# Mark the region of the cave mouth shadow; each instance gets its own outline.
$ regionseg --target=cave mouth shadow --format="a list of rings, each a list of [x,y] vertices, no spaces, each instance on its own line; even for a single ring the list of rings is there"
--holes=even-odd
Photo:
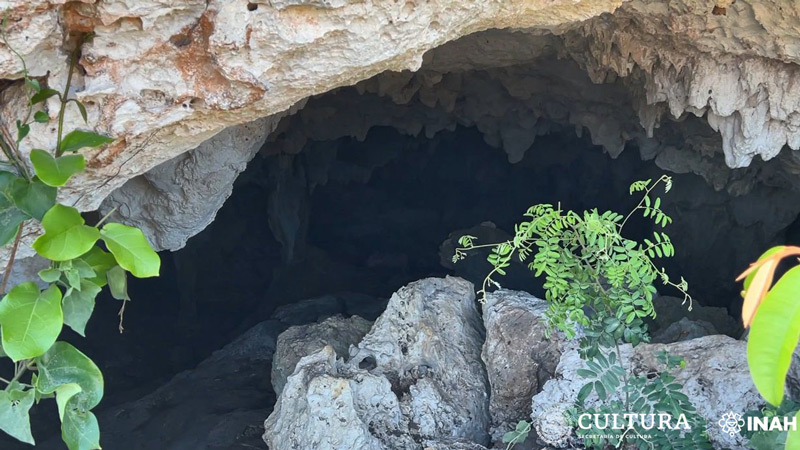
[[[489,269],[481,255],[452,266],[452,239],[476,228],[488,237],[506,236],[530,205],[556,202],[566,209],[628,212],[639,200],[629,195],[630,182],[657,177],[664,172],[651,161],[643,161],[633,145],[614,160],[586,137],[577,137],[573,128],[553,127],[554,132],[539,137],[518,163],[510,164],[505,153],[485,143],[478,129],[464,127],[437,133],[433,138],[409,136],[387,127],[373,127],[364,140],[341,138],[330,141],[309,141],[301,153],[290,155],[259,155],[238,179],[231,196],[208,228],[188,241],[186,248],[164,255],[164,273],[159,279],[133,280],[130,287],[135,298],[149,298],[126,313],[129,326],[153,330],[161,342],[175,342],[180,350],[163,346],[171,367],[188,368],[251,326],[300,301],[334,294],[340,303],[354,302],[371,311],[365,315],[377,315],[384,300],[406,283],[430,276],[459,275],[474,282]],[[691,294],[703,304],[728,307],[735,314],[740,299],[737,286],[729,280],[752,259],[754,249],[718,257],[727,235],[746,234],[750,231],[732,222],[728,194],[714,191],[697,175],[674,175],[674,189],[663,197],[663,207],[675,221],[666,231],[675,243],[677,257],[663,264],[674,277],[684,276],[689,282]],[[542,296],[541,282],[524,269],[499,280],[505,288],[526,290]],[[629,237],[639,239],[652,233],[652,226],[646,220],[634,220],[627,229]],[[730,233],[711,233],[708,224],[722,224],[730,228]],[[317,318],[311,310],[296,320],[312,322]]]
[[[308,142],[302,152],[291,155],[258,155],[236,181],[232,194],[209,227],[176,252],[162,252],[162,275],[157,278],[130,281],[131,303],[126,310],[124,335],[117,332],[118,302],[101,296],[87,334],[96,338],[84,340],[67,332],[67,340],[76,340],[104,371],[107,391],[104,408],[134,400],[166,383],[177,373],[188,370],[259,322],[276,319],[289,324],[310,323],[339,312],[375,320],[394,291],[412,281],[431,276],[457,275],[477,282],[489,271],[483,254],[452,265],[452,241],[467,232],[486,239],[504,238],[532,204],[559,203],[564,209],[628,212],[639,200],[628,193],[631,181],[658,177],[665,172],[652,161],[643,161],[637,148],[631,145],[614,160],[586,137],[578,137],[572,128],[553,126],[550,133],[539,137],[518,163],[511,164],[504,152],[487,144],[476,128],[460,127],[428,137],[403,135],[393,128],[375,126],[363,140],[351,138]],[[724,306],[735,315],[740,299],[733,277],[763,250],[766,240],[735,220],[763,200],[758,192],[735,198],[712,189],[698,175],[674,175],[674,189],[662,197],[662,206],[675,220],[666,231],[672,238],[678,255],[663,265],[674,276],[685,276],[693,296],[705,305]],[[523,268],[499,279],[505,288],[525,290],[542,297],[541,282]],[[625,227],[629,237],[639,239],[652,233],[652,226],[642,218]],[[729,241],[756,236],[733,250]],[[796,223],[781,238],[798,233]],[[50,411],[41,420],[57,421]]]

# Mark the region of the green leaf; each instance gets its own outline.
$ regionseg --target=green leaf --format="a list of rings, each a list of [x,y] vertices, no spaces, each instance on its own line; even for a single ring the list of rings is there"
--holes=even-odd
[[[74,102],[78,108],[81,115],[85,123],[88,123],[87,111],[83,103],[74,98],[71,98],[67,100],[68,104],[70,102]]]
[[[800,265],[785,273],[769,292],[757,311],[751,326],[747,347],[748,363],[754,383],[761,395],[770,403],[776,406],[780,405],[784,395],[785,378],[791,362],[793,352],[800,337],[800,305],[797,295],[800,290]]]
[[[82,336],[85,336],[85,327],[92,314],[95,304],[95,299],[101,290],[99,286],[85,279],[80,280],[81,290],[73,289],[63,298],[63,305],[64,323]]]
[[[38,111],[34,113],[34,120],[38,123],[48,123],[50,119],[49,115],[43,111]]]
[[[68,343],[59,341],[54,344],[46,353],[37,359],[38,377],[35,387],[44,394],[54,393],[60,386],[74,382],[80,386],[81,391],[75,395],[69,403],[77,407],[85,409],[92,409],[99,403],[103,395],[103,376],[92,360]]]
[[[41,221],[45,213],[54,206],[56,202],[57,188],[49,186],[37,179],[30,182],[22,178],[18,177],[14,182],[12,189],[11,196],[14,203],[17,208],[34,219]]]
[[[29,217],[15,205],[13,197],[14,187],[20,177],[8,172],[0,171],[0,246],[4,246],[14,238],[18,231],[21,223]]]
[[[31,97],[31,105],[37,104],[46,100],[50,97],[57,95],[60,95],[58,91],[50,88],[46,88],[41,90],[36,94]]]
[[[582,387],[578,394],[577,399],[578,404],[582,404],[591,393],[593,389],[594,385],[593,383],[588,383]]]
[[[59,280],[62,272],[58,269],[53,268],[44,269],[39,271],[38,275],[44,282],[49,283],[53,283]]]
[[[15,361],[36,357],[46,352],[54,343],[61,330],[63,321],[61,305],[61,292],[55,284],[40,292],[38,287],[32,282],[24,282],[14,287],[0,302],[0,320],[3,348],[10,358]]]
[[[90,250],[99,237],[100,233],[96,228],[84,225],[85,221],[76,209],[57,204],[43,216],[42,223],[45,233],[33,242],[33,247],[39,255],[54,261],[65,261],[79,257]]]
[[[601,381],[595,381],[594,384],[595,390],[601,400],[605,400],[607,396],[607,394],[606,390],[604,386]]]
[[[96,246],[94,246],[91,250],[82,256],[81,260],[87,263],[95,273],[95,277],[87,277],[91,282],[102,288],[107,284],[107,279],[106,275],[107,271],[117,265],[116,260],[112,254],[107,252]]]
[[[130,300],[127,290],[127,275],[124,269],[117,265],[107,271],[106,275],[107,277],[109,288],[113,297],[119,300]]]
[[[30,154],[30,158],[38,177],[47,185],[56,187],[63,186],[69,179],[74,174],[85,169],[85,161],[83,155],[67,155],[55,157],[45,150],[37,149],[33,149]]]
[[[26,391],[16,390],[0,391],[0,429],[14,438],[21,441],[32,445],[35,443],[31,432],[29,415],[29,411],[34,402],[34,390],[30,389]]]
[[[785,450],[800,450],[800,427],[795,427],[795,430],[790,429],[787,436]],[[800,424],[800,412],[798,412],[795,417],[795,422]]]
[[[76,383],[67,383],[56,388],[55,393],[60,420],[63,422],[64,418],[64,414],[67,404],[71,398],[80,393],[82,389],[80,385]]]
[[[137,228],[131,227],[116,223],[108,223],[101,229],[101,237],[113,255],[120,266],[136,277],[142,278],[158,276],[160,269],[160,258],[147,241],[142,231]]]
[[[70,407],[68,403],[62,423],[62,440],[66,443],[69,450],[83,450],[100,449],[99,438],[100,440],[100,432],[97,420],[93,413],[89,411]]]
[[[113,142],[114,139],[92,132],[81,130],[73,130],[62,139],[60,151],[61,153],[68,152],[75,152],[81,148],[90,147],[92,148]]]
[[[24,80],[25,84],[36,92],[42,91],[41,90],[41,86],[39,82],[37,80],[30,78],[26,75],[25,74]]]
[[[29,133],[30,131],[30,125],[28,124],[22,124],[21,121],[17,120],[17,128],[18,130],[17,143],[21,142]]]

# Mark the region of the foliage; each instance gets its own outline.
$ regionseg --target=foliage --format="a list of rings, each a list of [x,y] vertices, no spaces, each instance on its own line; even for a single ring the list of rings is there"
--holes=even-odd
[[[0,430],[21,441],[34,445],[30,427],[29,410],[42,399],[54,397],[61,422],[62,438],[70,450],[100,449],[98,423],[91,410],[101,401],[103,394],[103,377],[97,366],[85,355],[69,343],[57,341],[64,324],[83,336],[94,307],[96,297],[107,283],[113,296],[123,301],[120,316],[121,321],[127,296],[126,279],[128,272],[137,277],[158,276],[160,261],[140,230],[117,223],[106,223],[107,216],[94,225],[88,225],[77,209],[56,202],[57,189],[87,166],[79,150],[101,146],[114,140],[90,131],[74,130],[64,135],[64,115],[67,104],[74,102],[85,122],[87,118],[85,106],[75,98],[68,98],[73,69],[79,52],[77,48],[71,56],[69,74],[63,93],[42,85],[23,71],[24,88],[29,99],[27,109],[16,123],[16,137],[2,124],[0,131],[0,149],[7,160],[0,162],[0,246],[13,242],[0,291],[4,292],[25,225],[29,221],[39,221],[44,232],[33,243],[34,250],[42,257],[50,261],[50,266],[39,273],[43,290],[32,280],[17,284],[0,301],[0,357],[13,361],[13,375],[0,380],[5,387],[0,393]],[[45,102],[52,98],[58,101],[56,146],[54,150],[33,149],[30,153],[30,166],[25,162],[19,146],[29,134],[33,123],[49,123]],[[2,31],[3,42],[7,45],[4,19]]]
[[[786,378],[800,334],[800,303],[797,298],[797,294],[800,290],[800,266],[795,266],[790,269],[773,285],[776,269],[783,258],[800,256],[800,247],[788,246],[777,246],[766,251],[762,256],[737,278],[738,281],[744,280],[744,302],[742,308],[742,316],[744,327],[750,326],[750,330],[747,347],[748,364],[753,381],[760,394],[772,405],[782,408]],[[789,432],[786,438],[786,449],[800,449],[800,431],[795,430]],[[767,439],[761,435],[756,439]]]
[[[763,430],[753,431],[743,427],[741,434],[748,439],[749,446],[754,450],[772,450],[786,447],[788,431],[768,430]],[[760,410],[747,411],[744,415],[745,421],[749,417],[760,418],[765,418],[769,419],[774,417],[787,418],[795,416],[800,408],[800,404],[789,400],[782,402],[779,407],[768,405]]]
[[[580,213],[562,210],[560,205],[542,204],[531,207],[525,214],[527,220],[515,226],[514,237],[506,242],[477,245],[475,236],[463,236],[453,258],[454,262],[463,259],[468,251],[480,248],[491,248],[487,259],[493,268],[486,277],[478,293],[482,300],[489,289],[502,287],[493,276],[500,275],[514,262],[526,263],[536,277],[544,277],[545,297],[549,305],[547,315],[548,333],[557,328],[571,338],[580,336],[580,354],[586,365],[578,373],[588,381],[580,391],[572,416],[597,412],[643,414],[665,412],[677,417],[684,413],[692,430],[648,430],[644,434],[635,426],[624,433],[621,440],[648,449],[652,442],[667,442],[674,448],[710,448],[703,421],[668,370],[650,376],[628,377],[621,358],[619,342],[635,345],[650,341],[644,318],[655,317],[652,300],[656,290],[654,283],[659,282],[679,290],[691,309],[691,298],[687,293],[688,286],[683,277],[674,282],[655,260],[674,256],[674,249],[669,236],[658,230],[640,243],[623,236],[624,227],[635,214],[640,214],[658,227],[666,227],[672,220],[661,208],[661,199],[653,193],[658,186],[669,192],[673,183],[669,176],[654,180],[637,181],[630,186],[630,194],[641,194],[640,202],[625,216],[612,211],[600,212],[595,209]],[[583,429],[579,434],[586,446],[601,448],[608,444],[617,445],[623,442],[594,441],[589,435],[597,434]],[[596,408],[585,408],[585,402],[593,393],[604,403]],[[668,369],[683,365],[682,360],[664,355],[664,362]],[[509,443],[518,442],[522,424],[507,435]]]

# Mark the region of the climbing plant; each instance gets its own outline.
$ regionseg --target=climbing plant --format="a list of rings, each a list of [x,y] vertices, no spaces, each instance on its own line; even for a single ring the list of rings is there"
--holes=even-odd
[[[72,77],[79,54],[80,44],[71,55],[67,80],[62,92],[43,85],[29,75],[23,58],[11,48],[6,38],[7,17],[2,24],[2,41],[23,62],[23,90],[28,100],[25,111],[18,111],[14,134],[5,124],[0,124],[0,149],[5,158],[0,164],[0,246],[7,247],[9,255],[0,287],[5,296],[0,301],[0,358],[11,360],[12,372],[0,380],[0,430],[25,443],[34,444],[29,415],[31,408],[42,400],[54,397],[61,424],[61,435],[70,450],[100,449],[99,427],[92,410],[103,397],[103,377],[95,363],[71,344],[57,340],[65,324],[83,337],[95,305],[95,298],[107,284],[114,298],[122,301],[120,312],[120,332],[125,304],[130,300],[127,293],[127,274],[137,277],[158,276],[161,261],[139,229],[107,221],[108,216],[90,226],[75,207],[58,203],[58,189],[86,167],[85,159],[80,150],[109,144],[114,139],[89,131],[77,129],[64,133],[64,119],[67,105],[75,105],[85,123],[88,117],[85,106],[70,95]],[[37,280],[24,281],[5,291],[26,224],[38,222],[43,231],[32,245],[36,253],[50,262],[49,267],[39,272]],[[32,123],[46,124],[54,120],[57,130],[55,146],[52,150],[32,149],[27,162],[19,146],[32,130]],[[46,108],[47,99],[54,99],[59,108],[53,120]]]
[[[636,181],[630,187],[630,193],[641,195],[640,202],[626,215],[610,211],[587,210],[581,213],[561,209],[560,205],[542,204],[531,207],[525,214],[528,219],[515,226],[513,238],[504,242],[477,245],[475,236],[463,236],[453,258],[454,262],[462,260],[470,250],[490,248],[488,260],[492,267],[479,290],[479,298],[483,299],[489,289],[501,287],[495,276],[502,275],[513,262],[526,263],[536,277],[542,277],[548,309],[547,313],[548,333],[559,329],[570,338],[580,336],[580,355],[586,365],[577,373],[587,381],[579,393],[577,402],[569,415],[575,425],[580,414],[648,414],[669,413],[677,419],[683,413],[689,426],[678,430],[645,429],[640,422],[634,422],[616,441],[606,437],[610,433],[592,429],[577,432],[587,447],[602,448],[608,445],[619,446],[628,443],[643,448],[668,448],[659,446],[667,442],[674,448],[710,448],[703,421],[669,371],[683,364],[679,358],[663,355],[664,371],[645,376],[628,377],[619,343],[637,344],[650,341],[644,318],[655,316],[652,300],[657,291],[654,284],[660,282],[681,292],[690,310],[692,301],[684,278],[674,281],[655,261],[674,256],[674,248],[668,235],[658,230],[640,242],[624,237],[624,227],[634,215],[640,214],[661,229],[673,221],[661,208],[661,198],[654,194],[658,187],[669,193],[673,182],[669,176],[663,176],[656,180]],[[525,439],[531,426],[523,422],[503,438],[510,446]],[[602,403],[600,407],[586,408],[585,402],[594,393]]]

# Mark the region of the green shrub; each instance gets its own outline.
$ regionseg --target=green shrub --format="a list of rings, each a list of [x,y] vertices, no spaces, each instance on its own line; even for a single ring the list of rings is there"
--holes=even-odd
[[[655,261],[675,255],[669,236],[659,230],[640,242],[623,237],[624,227],[635,214],[640,214],[659,228],[666,227],[672,220],[661,208],[661,199],[653,193],[660,186],[668,193],[672,182],[669,176],[654,180],[637,181],[630,186],[630,194],[641,194],[640,202],[625,216],[612,211],[600,212],[595,209],[580,213],[562,210],[560,205],[541,204],[531,207],[525,214],[527,220],[515,226],[513,238],[505,242],[477,245],[475,236],[463,236],[453,258],[455,262],[463,259],[468,251],[480,248],[491,248],[488,260],[493,267],[478,292],[482,300],[488,289],[501,287],[495,275],[503,275],[513,261],[525,262],[536,277],[542,277],[548,309],[547,315],[548,331],[556,328],[572,338],[580,335],[580,354],[586,365],[578,373],[587,380],[570,415],[572,422],[582,413],[633,413],[637,414],[668,413],[676,417],[684,414],[692,430],[643,430],[638,423],[623,432],[619,442],[588,437],[594,434],[611,434],[597,430],[579,430],[578,435],[587,447],[602,448],[607,445],[620,445],[622,440],[641,448],[667,443],[674,448],[711,448],[705,433],[705,424],[668,370],[650,376],[628,377],[619,349],[620,342],[636,345],[650,340],[644,318],[655,317],[652,300],[657,291],[653,283],[659,282],[681,291],[690,310],[692,302],[685,279],[673,281]],[[523,440],[530,428],[522,424],[508,434],[505,440],[510,445]],[[593,392],[604,402],[600,408],[587,409],[583,403]],[[680,360],[663,354],[663,363],[672,370],[684,364]]]

